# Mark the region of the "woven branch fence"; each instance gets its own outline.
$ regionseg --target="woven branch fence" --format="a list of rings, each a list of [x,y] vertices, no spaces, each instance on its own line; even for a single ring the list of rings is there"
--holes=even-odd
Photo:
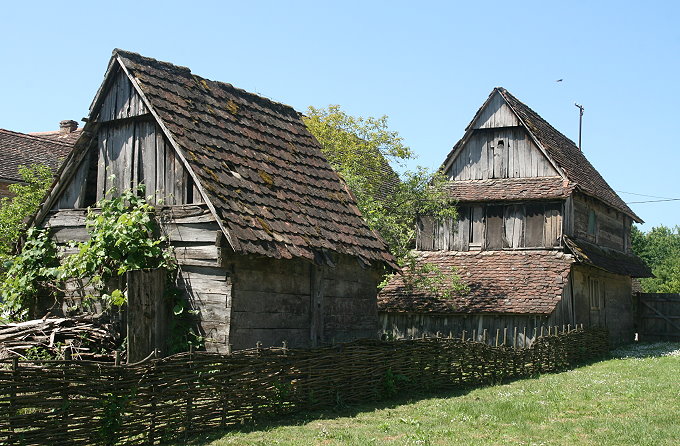
[[[563,370],[581,362],[602,357],[609,349],[607,331],[599,329],[575,329],[539,337],[527,348],[495,346],[463,339],[439,338],[382,342],[369,340],[310,350],[271,348],[238,351],[226,356],[202,352],[181,354],[130,365],[76,361],[0,361],[0,443],[21,445],[68,444],[157,444],[249,421],[296,412],[384,399],[407,391],[449,389],[495,383],[510,379]]]

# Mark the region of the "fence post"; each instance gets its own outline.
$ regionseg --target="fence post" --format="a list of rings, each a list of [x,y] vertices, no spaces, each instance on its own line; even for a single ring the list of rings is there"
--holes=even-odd
[[[464,342],[465,342],[466,334],[466,330],[463,330],[462,332],[461,341]]]
[[[17,385],[19,370],[19,366],[18,357],[12,357],[12,383],[10,392],[9,405],[8,436],[8,444],[14,444],[14,425],[12,421],[13,418],[18,409],[17,407]]]
[[[191,428],[192,416],[192,406],[193,404],[192,391],[194,376],[192,373],[189,373],[190,377],[187,383],[188,389],[187,388],[186,398],[185,402],[186,406],[185,410],[186,414],[185,421],[185,440],[188,436]],[[193,367],[194,348],[191,344],[189,349],[188,364],[188,368],[190,372],[192,371]]]
[[[516,326],[514,326],[513,333],[513,348],[516,349],[517,349],[518,332]]]
[[[500,330],[498,327],[496,330],[495,343],[495,347],[498,347],[500,334]]]
[[[149,429],[147,443],[151,445],[155,445],[155,436],[156,412],[157,405],[155,391],[156,365],[156,361],[152,361],[151,376],[150,397],[151,401],[151,419],[149,425]],[[156,359],[159,357],[159,350],[155,347],[153,358]]]
[[[63,375],[63,382],[61,391],[62,401],[62,421],[61,419],[62,426],[65,436],[69,435],[68,434],[68,423],[69,419],[68,414],[69,401],[68,392],[68,379],[67,368],[71,365],[70,361],[72,360],[72,350],[68,347],[64,352],[64,368],[62,371]]]
[[[523,327],[523,332],[522,330],[523,338],[523,348],[527,348],[526,327],[527,326]]]
[[[507,327],[504,327],[503,334],[503,341],[502,345],[504,346],[507,346]]]

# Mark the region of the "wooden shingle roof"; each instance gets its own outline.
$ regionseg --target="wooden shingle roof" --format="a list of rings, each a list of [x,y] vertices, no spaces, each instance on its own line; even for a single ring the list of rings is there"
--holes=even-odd
[[[61,163],[71,150],[73,144],[32,135],[0,129],[0,179],[12,182],[18,182],[23,181],[18,171],[19,166],[29,166],[33,164],[41,164],[46,165],[54,171],[58,169]]]
[[[211,203],[230,243],[235,252],[279,258],[301,257],[313,259],[325,250],[354,256],[366,262],[378,261],[394,265],[394,260],[380,237],[368,228],[345,184],[322,155],[319,144],[309,132],[296,111],[290,107],[234,87],[226,83],[213,81],[192,74],[189,69],[121,50],[114,50],[112,63],[117,61],[127,73],[157,118],[199,182],[207,202]]]
[[[460,202],[478,202],[508,200],[537,200],[566,199],[572,192],[575,185],[559,177],[537,177],[533,178],[510,178],[479,180],[462,180],[448,182],[445,186],[445,190],[450,197]]]
[[[378,310],[382,312],[429,313],[449,314],[456,313],[504,313],[527,314],[551,314],[559,301],[574,259],[571,255],[555,251],[535,251],[485,251],[467,252],[445,251],[417,251],[418,262],[436,265],[446,274],[452,267],[456,269],[461,281],[469,287],[469,294],[458,293],[450,298],[442,298],[434,296],[427,290],[411,290],[406,287],[400,275],[396,275],[378,295]]]
[[[506,100],[509,105],[537,139],[549,155],[565,173],[568,179],[576,184],[577,188],[632,217],[639,222],[643,222],[626,204],[616,193],[587,159],[574,142],[557,130],[534,111],[503,88],[495,88]]]
[[[653,277],[651,270],[644,262],[643,260],[635,255],[623,253],[615,250],[607,249],[579,239],[574,239],[564,236],[565,245],[580,263],[597,267],[612,273],[639,278],[648,277]]]

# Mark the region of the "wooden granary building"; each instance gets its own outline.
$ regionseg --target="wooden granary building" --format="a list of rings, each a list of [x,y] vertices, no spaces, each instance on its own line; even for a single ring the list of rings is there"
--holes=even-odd
[[[631,277],[647,277],[651,272],[631,251],[631,223],[642,221],[616,194],[573,142],[503,88],[494,88],[444,162],[442,168],[449,180],[448,191],[458,202],[459,218],[455,221],[434,221],[426,216],[418,221],[416,248],[420,261],[437,265],[445,272],[454,267],[470,292],[454,294],[453,298],[443,299],[425,291],[410,291],[398,276],[378,296],[382,330],[397,337],[455,333],[488,330],[489,334],[505,328],[526,327],[532,333],[534,327],[562,325],[608,326],[613,343],[633,340],[634,325]]]
[[[50,227],[58,243],[87,238],[84,222],[85,211],[114,186],[118,191],[144,184],[162,219],[162,228],[174,247],[180,267],[179,286],[199,315],[198,323],[209,351],[225,351],[230,343],[235,349],[255,347],[256,343],[304,347],[376,336],[377,328],[376,286],[386,266],[394,263],[382,240],[368,228],[346,186],[321,153],[319,144],[307,130],[298,113],[290,107],[222,83],[195,76],[189,69],[121,50],[114,50],[103,82],[92,103],[83,134],[64,165],[44,207],[36,217],[36,225]]]

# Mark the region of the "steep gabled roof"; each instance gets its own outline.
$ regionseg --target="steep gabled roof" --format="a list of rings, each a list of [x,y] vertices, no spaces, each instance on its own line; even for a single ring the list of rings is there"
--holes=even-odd
[[[37,136],[0,129],[0,179],[16,182],[23,181],[18,171],[19,166],[28,166],[34,164],[43,164],[56,171],[62,162],[71,150],[72,144],[57,141]]]
[[[368,228],[345,184],[322,155],[319,144],[309,132],[296,111],[290,107],[223,83],[196,76],[189,69],[117,49],[113,54],[107,73],[110,77],[118,64],[123,69],[172,144],[184,160],[204,199],[213,212],[235,252],[279,258],[302,257],[315,260],[325,250],[354,256],[366,262],[378,261],[394,265],[394,260],[380,237]],[[106,85],[106,80],[93,102],[90,121],[96,121],[97,108]]]
[[[576,189],[600,200],[606,204],[628,215],[640,224],[642,221],[613,190],[599,173],[586,158],[581,150],[576,146],[574,142],[557,130],[534,111],[502,87],[495,87],[466,129],[466,134],[454,147],[447,157],[444,166],[448,163],[473,130],[474,123],[495,94],[499,94],[505,101],[541,149],[569,181],[575,184]]]
[[[504,313],[527,314],[551,314],[559,302],[574,258],[561,252],[545,250],[546,251],[485,251],[467,252],[445,251],[417,251],[418,262],[436,265],[445,273],[455,268],[462,282],[469,287],[469,293],[456,293],[450,298],[445,299],[434,296],[427,290],[411,290],[406,287],[400,275],[395,275],[378,295],[378,309],[382,312],[396,312],[417,313],[426,312],[443,314],[460,313]]]

